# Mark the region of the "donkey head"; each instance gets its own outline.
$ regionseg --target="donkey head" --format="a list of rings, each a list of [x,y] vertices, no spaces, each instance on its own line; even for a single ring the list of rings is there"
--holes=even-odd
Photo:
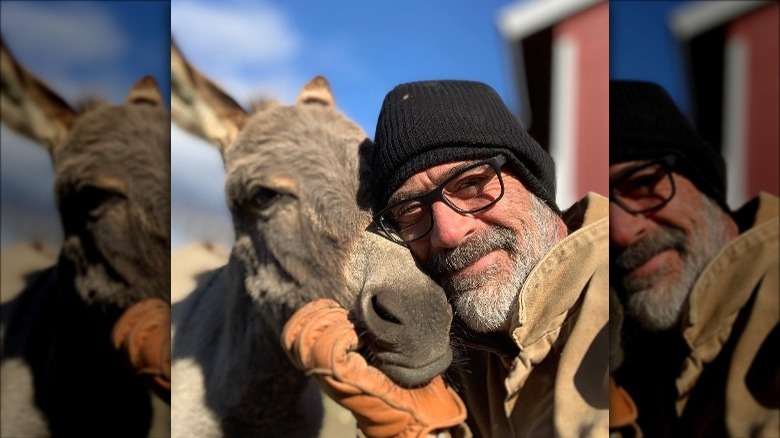
[[[452,360],[448,334],[452,315],[443,291],[417,267],[408,250],[389,241],[371,231],[371,199],[369,195],[371,143],[359,127],[336,110],[327,80],[318,76],[303,88],[295,105],[287,106],[274,102],[264,102],[248,114],[218,87],[185,61],[177,49],[172,47],[172,105],[174,122],[220,148],[226,169],[226,196],[232,215],[236,239],[232,251],[230,267],[236,288],[242,290],[272,323],[277,334],[288,317],[305,303],[323,297],[333,298],[350,311],[356,325],[364,330],[365,355],[394,380],[403,385],[417,385],[444,371]]]
[[[95,102],[77,112],[48,87],[16,62],[6,47],[2,44],[2,119],[9,127],[47,147],[52,159],[55,173],[55,192],[63,226],[64,240],[59,266],[65,283],[72,286],[82,300],[106,309],[122,309],[141,299],[154,296],[168,299],[170,288],[170,178],[169,117],[154,79],[146,76],[134,86],[121,107]]]

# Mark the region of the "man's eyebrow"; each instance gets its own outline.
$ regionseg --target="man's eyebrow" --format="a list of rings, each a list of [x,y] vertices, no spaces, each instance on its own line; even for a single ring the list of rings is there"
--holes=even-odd
[[[405,191],[398,191],[392,195],[388,201],[388,205],[412,199],[421,196],[430,192],[431,191],[415,190],[409,190]],[[449,169],[440,176],[439,182],[436,187],[437,187],[454,175],[458,173],[480,161],[479,159],[466,162],[460,163]]]
[[[626,176],[636,171],[652,162],[654,160],[645,160],[633,166],[627,167],[613,175],[614,174],[609,174],[609,182],[611,183],[622,179]]]

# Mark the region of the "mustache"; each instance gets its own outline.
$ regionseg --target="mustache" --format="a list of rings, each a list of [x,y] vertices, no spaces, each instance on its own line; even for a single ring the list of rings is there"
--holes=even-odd
[[[511,254],[516,254],[518,250],[517,237],[514,231],[508,228],[494,225],[479,234],[472,237],[456,248],[439,252],[433,255],[426,265],[427,271],[437,277],[448,272],[457,271],[472,264],[487,254],[498,249],[505,249]]]
[[[674,228],[666,228],[651,235],[646,236],[623,250],[614,258],[614,265],[619,269],[626,272],[630,272],[660,252],[671,249],[679,251],[684,254],[687,252],[688,248],[686,235],[682,230]]]

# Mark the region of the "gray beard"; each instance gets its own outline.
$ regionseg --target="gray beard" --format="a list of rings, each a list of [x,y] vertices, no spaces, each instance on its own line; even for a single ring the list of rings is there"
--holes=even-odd
[[[670,267],[662,267],[650,275],[642,277],[623,275],[620,280],[624,295],[624,301],[628,316],[632,317],[647,331],[664,331],[679,325],[693,285],[707,264],[729,241],[728,224],[721,209],[703,194],[704,203],[704,226],[695,228],[689,238],[681,229],[664,227],[656,233],[645,237],[624,250],[615,260],[615,266],[625,272],[630,272],[658,253],[667,249],[677,250],[681,255],[683,263],[682,269],[677,273],[672,272]],[[663,278],[671,275],[677,275],[676,280],[662,283]]]
[[[520,289],[530,272],[558,241],[557,234],[558,217],[549,207],[532,195],[530,222],[521,222],[522,229],[519,234],[511,229],[499,226],[492,226],[471,238],[456,248],[435,254],[428,263],[428,271],[437,278],[447,293],[457,316],[470,328],[478,333],[505,332],[510,328]],[[445,274],[455,272],[470,265],[489,253],[496,250],[507,251],[511,266],[492,265],[479,275],[453,275],[441,280]]]

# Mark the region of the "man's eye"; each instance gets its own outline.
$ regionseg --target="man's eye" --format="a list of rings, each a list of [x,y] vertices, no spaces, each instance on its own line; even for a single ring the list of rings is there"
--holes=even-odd
[[[485,186],[489,179],[489,177],[485,175],[470,175],[458,180],[447,192],[450,195],[461,199],[465,199],[479,195],[483,191]]]
[[[404,204],[394,211],[393,216],[395,218],[395,222],[400,226],[412,224],[419,220],[424,214],[424,209],[421,203],[416,202],[414,203]]]
[[[644,175],[629,180],[619,186],[618,189],[622,196],[631,197],[643,197],[648,196],[653,193],[653,189],[658,182],[658,178],[653,175]]]
[[[458,189],[466,189],[474,187],[479,187],[483,185],[487,179],[485,176],[479,175],[481,176],[471,176],[459,181]]]

